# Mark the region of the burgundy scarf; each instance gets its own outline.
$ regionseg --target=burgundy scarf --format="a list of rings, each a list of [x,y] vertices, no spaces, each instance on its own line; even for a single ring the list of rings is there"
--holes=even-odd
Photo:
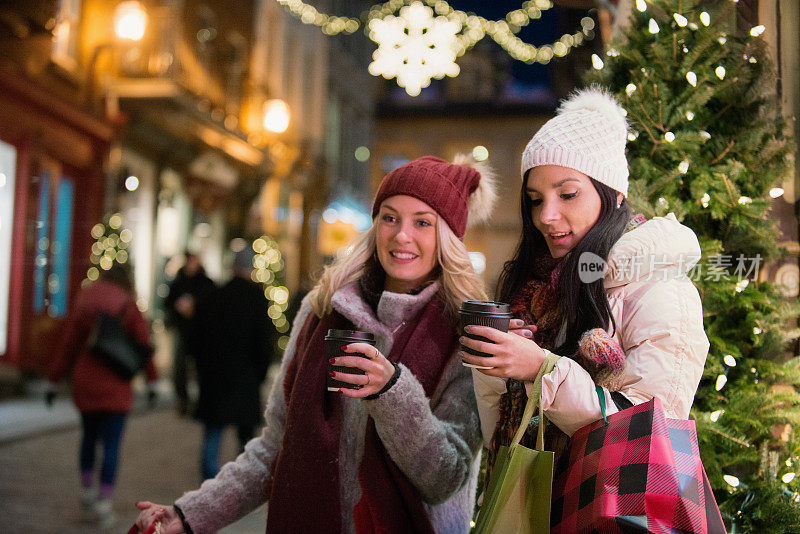
[[[328,329],[352,328],[351,323],[335,311],[321,318],[311,315],[300,331],[296,346],[296,353],[287,370],[284,387],[287,410],[285,433],[280,450],[274,462],[266,532],[340,532],[342,523],[338,463],[342,413],[342,399],[340,393],[327,391],[325,385],[327,375],[324,339]],[[366,503],[376,532],[387,533],[434,533],[418,491],[393,462],[382,445],[373,420],[368,418],[363,457],[358,476],[362,492],[362,500]],[[397,336],[388,359],[405,365],[419,381],[428,397],[434,392],[457,345],[456,325],[445,313],[438,293]],[[401,412],[396,417],[406,417]]]

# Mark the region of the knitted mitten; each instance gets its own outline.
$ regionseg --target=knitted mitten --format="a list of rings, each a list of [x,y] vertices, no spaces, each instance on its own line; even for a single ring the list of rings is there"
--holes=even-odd
[[[583,366],[590,373],[597,384],[615,391],[615,381],[621,374],[625,366],[626,357],[620,345],[603,329],[595,328],[584,333],[579,340],[579,353],[581,357]]]

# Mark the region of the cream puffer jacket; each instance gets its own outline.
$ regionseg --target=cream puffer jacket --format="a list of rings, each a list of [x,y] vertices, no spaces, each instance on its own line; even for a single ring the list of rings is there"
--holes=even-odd
[[[703,326],[702,307],[698,292],[686,274],[699,260],[701,253],[697,238],[692,230],[678,222],[672,213],[664,217],[657,217],[624,234],[612,248],[604,277],[606,293],[617,328],[614,337],[626,353],[626,364],[619,383],[619,390],[636,405],[656,397],[660,399],[668,417],[687,419],[704,367],[709,345]],[[542,404],[546,417],[568,435],[601,417],[600,406],[594,381],[582,367],[569,358],[560,358],[553,371],[543,377]],[[488,376],[474,369],[473,377],[484,440],[487,446],[497,423],[499,399],[506,390],[505,379]],[[607,414],[618,411],[605,389]]]

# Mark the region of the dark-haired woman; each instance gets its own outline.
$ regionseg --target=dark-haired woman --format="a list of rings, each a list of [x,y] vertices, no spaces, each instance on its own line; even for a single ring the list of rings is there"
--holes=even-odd
[[[81,491],[80,502],[84,520],[98,523],[102,527],[111,526],[115,521],[112,502],[121,438],[128,413],[132,408],[133,394],[130,380],[123,379],[87,350],[87,341],[99,315],[103,313],[119,317],[126,331],[143,345],[150,345],[148,324],[136,304],[131,272],[127,265],[116,264],[109,270],[103,270],[99,280],[82,289],[77,295],[72,309],[67,319],[59,350],[48,373],[51,399],[57,383],[71,372],[71,389],[74,402],[81,415],[82,435],[79,456]],[[158,374],[150,358],[145,369],[151,392]],[[103,445],[103,458],[98,480],[96,480],[95,457],[98,443]]]
[[[470,327],[472,333],[489,338],[494,344],[464,339],[464,345],[494,355],[485,359],[462,353],[464,361],[490,369],[476,369],[473,376],[485,442],[490,452],[490,466],[500,445],[508,444],[519,424],[529,388],[549,352],[560,357],[553,370],[543,377],[542,407],[552,430],[545,443],[559,454],[574,431],[602,417],[596,385],[602,386],[609,414],[617,411],[609,393],[617,390],[635,405],[659,397],[668,417],[687,418],[702,373],[709,345],[704,329],[699,295],[686,273],[701,256],[697,237],[671,214],[645,221],[640,215],[630,221],[627,202],[628,170],[625,154],[627,124],[619,104],[599,87],[576,92],[528,143],[522,158],[522,237],[515,255],[506,265],[498,287],[498,299],[511,303],[516,316],[509,334],[482,327]]]

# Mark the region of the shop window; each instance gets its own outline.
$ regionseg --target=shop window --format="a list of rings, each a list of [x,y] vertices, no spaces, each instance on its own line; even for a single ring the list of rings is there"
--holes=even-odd
[[[74,198],[74,186],[71,178],[63,176],[59,182],[56,197],[54,220],[55,226],[53,235],[52,254],[52,271],[48,278],[48,289],[51,299],[50,315],[57,317],[63,317],[67,312],[67,301],[69,281],[69,267],[72,227],[73,202]]]
[[[38,314],[46,313],[52,317],[64,317],[68,308],[69,265],[74,195],[74,187],[72,179],[64,175],[57,180],[53,179],[53,173],[44,169],[40,175],[40,184],[37,217],[35,221],[36,233],[33,282],[33,311]]]
[[[16,168],[16,150],[13,146],[0,141],[0,354],[4,354],[7,349],[8,315],[12,227],[13,222]]]
[[[34,264],[33,310],[37,313],[43,313],[45,306],[45,296],[49,241],[50,184],[51,180],[49,172],[43,172],[41,176],[41,186],[39,194],[39,203],[36,221],[36,238]]]

